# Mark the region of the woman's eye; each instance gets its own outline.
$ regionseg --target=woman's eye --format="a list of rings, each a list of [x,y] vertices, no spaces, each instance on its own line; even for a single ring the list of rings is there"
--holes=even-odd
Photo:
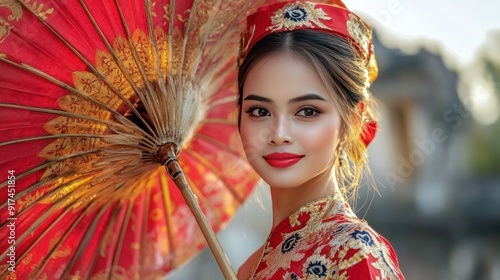
[[[312,117],[319,113],[319,111],[313,108],[303,108],[305,109],[302,109],[296,114],[303,117]]]
[[[249,113],[253,116],[256,117],[261,117],[270,116],[270,115],[269,111],[263,108],[251,108],[251,109],[246,112]]]

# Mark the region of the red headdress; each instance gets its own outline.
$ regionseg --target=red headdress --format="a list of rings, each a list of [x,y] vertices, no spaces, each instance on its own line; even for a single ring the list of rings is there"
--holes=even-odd
[[[255,43],[267,35],[273,33],[307,29],[320,31],[332,34],[343,38],[352,44],[361,57],[365,59],[371,83],[377,78],[378,71],[374,54],[373,49],[371,28],[360,18],[355,14],[348,10],[341,0],[332,0],[331,4],[317,3],[306,1],[290,1],[282,2],[259,8],[258,10],[247,18],[247,28],[246,32],[242,37],[240,53],[240,62],[244,59]],[[361,139],[367,145],[372,141],[377,130],[377,122],[368,115],[368,119],[363,124],[363,129],[361,133]]]

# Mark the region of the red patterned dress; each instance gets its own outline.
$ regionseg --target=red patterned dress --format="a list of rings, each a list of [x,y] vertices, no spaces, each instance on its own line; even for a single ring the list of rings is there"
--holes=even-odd
[[[281,222],[272,230],[264,247],[263,254],[250,279],[342,279],[375,279],[379,280],[392,279],[405,279],[399,268],[396,255],[392,247],[387,240],[377,233],[364,221],[357,218],[343,198],[333,195],[305,205],[300,208],[293,214]]]

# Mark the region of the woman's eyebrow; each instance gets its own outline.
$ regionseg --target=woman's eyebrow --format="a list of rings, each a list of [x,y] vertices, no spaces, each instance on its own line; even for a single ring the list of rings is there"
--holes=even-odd
[[[327,101],[326,99],[321,96],[317,94],[311,93],[294,98],[292,99],[287,103],[296,103],[304,101],[313,100]],[[271,99],[261,96],[253,94],[249,94],[244,100],[251,100],[264,102],[269,103],[274,103]]]
[[[248,95],[245,99],[244,97],[244,100],[250,100],[259,101],[263,102],[272,103],[272,100],[268,98],[253,94]]]
[[[304,95],[294,98],[289,101],[289,103],[296,103],[304,101],[313,100],[327,101],[326,99],[321,96],[317,94],[311,93]]]

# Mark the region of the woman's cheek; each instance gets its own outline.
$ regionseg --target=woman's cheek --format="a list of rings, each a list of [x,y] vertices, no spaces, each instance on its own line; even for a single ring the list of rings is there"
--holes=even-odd
[[[304,124],[302,133],[298,134],[302,138],[307,138],[309,143],[313,146],[321,146],[328,142],[334,142],[338,135],[338,128],[330,122],[323,121],[319,123],[309,124]]]
[[[248,160],[251,162],[257,158],[261,156],[261,151],[266,143],[268,133],[268,129],[254,122],[247,121],[244,123],[242,122],[240,133],[241,138],[244,150]]]

